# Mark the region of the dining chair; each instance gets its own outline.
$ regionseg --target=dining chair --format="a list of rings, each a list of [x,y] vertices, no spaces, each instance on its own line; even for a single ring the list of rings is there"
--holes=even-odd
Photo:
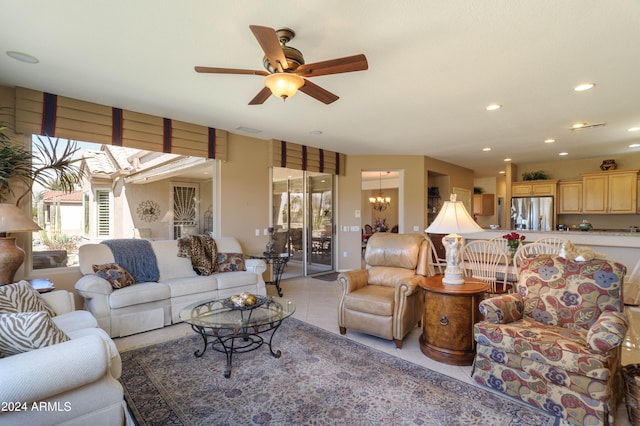
[[[558,237],[543,237],[533,241],[536,243],[542,243],[549,244],[555,247],[555,252],[551,254],[559,254],[563,246],[567,241],[566,239]]]
[[[461,258],[464,263],[464,270],[465,276],[474,278],[485,282],[490,285],[489,294],[498,294],[507,292],[509,270],[511,265],[508,256],[505,251],[498,243],[487,240],[475,240],[467,243],[463,248],[461,254]]]
[[[507,242],[509,241],[501,236],[497,236],[492,238],[488,240],[500,246],[507,255],[509,255],[509,248]]]
[[[515,254],[513,258],[513,264],[517,274],[519,275],[521,265],[524,258],[532,258],[540,254],[553,254],[557,255],[559,251],[555,245],[545,243],[536,241],[528,244],[524,244],[520,245]]]
[[[429,252],[428,257],[428,263],[429,275],[443,274],[446,267],[446,259],[440,258],[433,242],[429,237],[425,235],[425,238],[428,242],[428,248]]]

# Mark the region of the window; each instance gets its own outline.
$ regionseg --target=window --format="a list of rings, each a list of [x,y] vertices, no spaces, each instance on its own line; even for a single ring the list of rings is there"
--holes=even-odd
[[[111,216],[110,190],[96,190],[95,193],[96,223],[96,237],[101,238],[108,238],[111,234],[111,224],[110,220]]]
[[[32,233],[32,269],[42,269],[78,266],[78,247],[83,244],[98,242],[105,239],[143,237],[140,230],[144,230],[144,237],[153,239],[169,239],[195,233],[207,233],[214,229],[214,181],[216,160],[175,154],[147,151],[124,147],[83,142],[75,142],[81,149],[76,155],[80,178],[76,190],[70,193],[59,190],[52,178],[46,186],[34,184],[32,202],[34,219],[43,230]],[[61,150],[69,143],[65,140],[58,139]]]

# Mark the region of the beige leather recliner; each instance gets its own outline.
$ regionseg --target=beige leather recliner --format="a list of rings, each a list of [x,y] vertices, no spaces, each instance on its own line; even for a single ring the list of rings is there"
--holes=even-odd
[[[428,241],[420,234],[379,233],[375,233],[369,238],[365,253],[366,269],[348,271],[340,274],[338,280],[343,290],[338,309],[338,321],[341,334],[346,334],[347,329],[362,332],[386,339],[393,339],[397,348],[401,348],[403,339],[415,325],[420,323],[423,307],[423,293],[418,284],[423,277],[428,275]]]

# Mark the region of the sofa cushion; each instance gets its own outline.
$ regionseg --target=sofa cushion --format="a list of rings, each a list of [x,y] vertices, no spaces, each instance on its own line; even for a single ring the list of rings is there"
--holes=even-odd
[[[373,266],[368,269],[368,283],[374,285],[380,285],[393,287],[397,286],[398,282],[404,279],[408,279],[415,276],[415,270],[388,266]]]
[[[24,280],[17,283],[0,286],[0,314],[4,314],[26,312],[45,312],[50,316],[55,316],[55,313],[42,298],[38,292],[26,281]]]
[[[176,278],[162,282],[169,287],[171,296],[173,298],[191,294],[204,293],[217,290],[218,286],[216,276],[201,276],[182,278]]]
[[[168,299],[170,298],[170,288],[164,283],[149,282],[151,283],[137,283],[136,285],[123,288],[113,291],[109,298],[109,304],[112,309],[116,309],[143,303],[151,302]]]
[[[92,267],[97,276],[107,280],[115,290],[135,284],[135,281],[132,275],[125,269],[117,263],[107,263],[98,265],[94,264]]]
[[[157,258],[160,275],[159,282],[163,282],[177,278],[190,277],[198,276],[193,269],[190,259],[177,256],[178,250],[178,245],[176,240],[159,240],[150,242]]]
[[[382,316],[392,316],[394,309],[394,288],[385,286],[375,285],[367,285],[353,292],[348,293],[344,295],[344,307],[347,309]]]
[[[492,359],[496,362],[511,356],[518,356],[524,359],[594,378],[606,379],[610,371],[613,353],[603,354],[595,353],[588,348],[586,340],[587,332],[581,328],[572,329],[546,325],[531,319],[526,318],[509,324],[491,324],[484,322],[480,322],[475,325],[475,339],[479,345],[485,345],[492,349]]]
[[[79,256],[79,262],[80,270],[83,275],[94,274],[93,269],[93,264],[98,264],[111,263],[115,262],[113,254],[108,246],[101,244],[85,244],[78,247]]]
[[[517,287],[524,300],[524,315],[548,325],[578,327],[588,331],[603,311],[622,311],[621,298],[623,278],[626,272],[624,265],[602,259],[594,259],[588,262],[574,262],[555,255],[540,255],[533,259],[524,259]]]
[[[237,272],[231,272],[219,273],[215,275],[218,290],[220,290],[238,287],[244,287],[256,285],[258,281],[258,277],[255,273],[246,271],[239,271]]]
[[[244,257],[242,253],[217,253],[217,268],[219,272],[225,272],[246,271],[246,266],[244,261]]]
[[[0,314],[0,352],[4,355],[13,355],[68,341],[69,337],[55,325],[50,316],[45,312],[21,312],[23,313]]]
[[[58,315],[52,318],[53,322],[64,332],[68,334],[73,331],[85,328],[94,328],[98,327],[98,323],[95,317],[90,312],[83,310],[78,310]]]

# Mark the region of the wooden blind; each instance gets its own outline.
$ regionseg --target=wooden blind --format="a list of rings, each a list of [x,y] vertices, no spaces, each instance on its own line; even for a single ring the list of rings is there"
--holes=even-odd
[[[227,132],[198,125],[82,101],[23,88],[16,88],[16,132],[27,134],[47,134],[54,137],[130,147],[144,150],[227,160]]]
[[[339,175],[345,175],[346,165],[346,155],[318,148],[283,141],[271,140],[269,148],[270,167],[281,167]]]

